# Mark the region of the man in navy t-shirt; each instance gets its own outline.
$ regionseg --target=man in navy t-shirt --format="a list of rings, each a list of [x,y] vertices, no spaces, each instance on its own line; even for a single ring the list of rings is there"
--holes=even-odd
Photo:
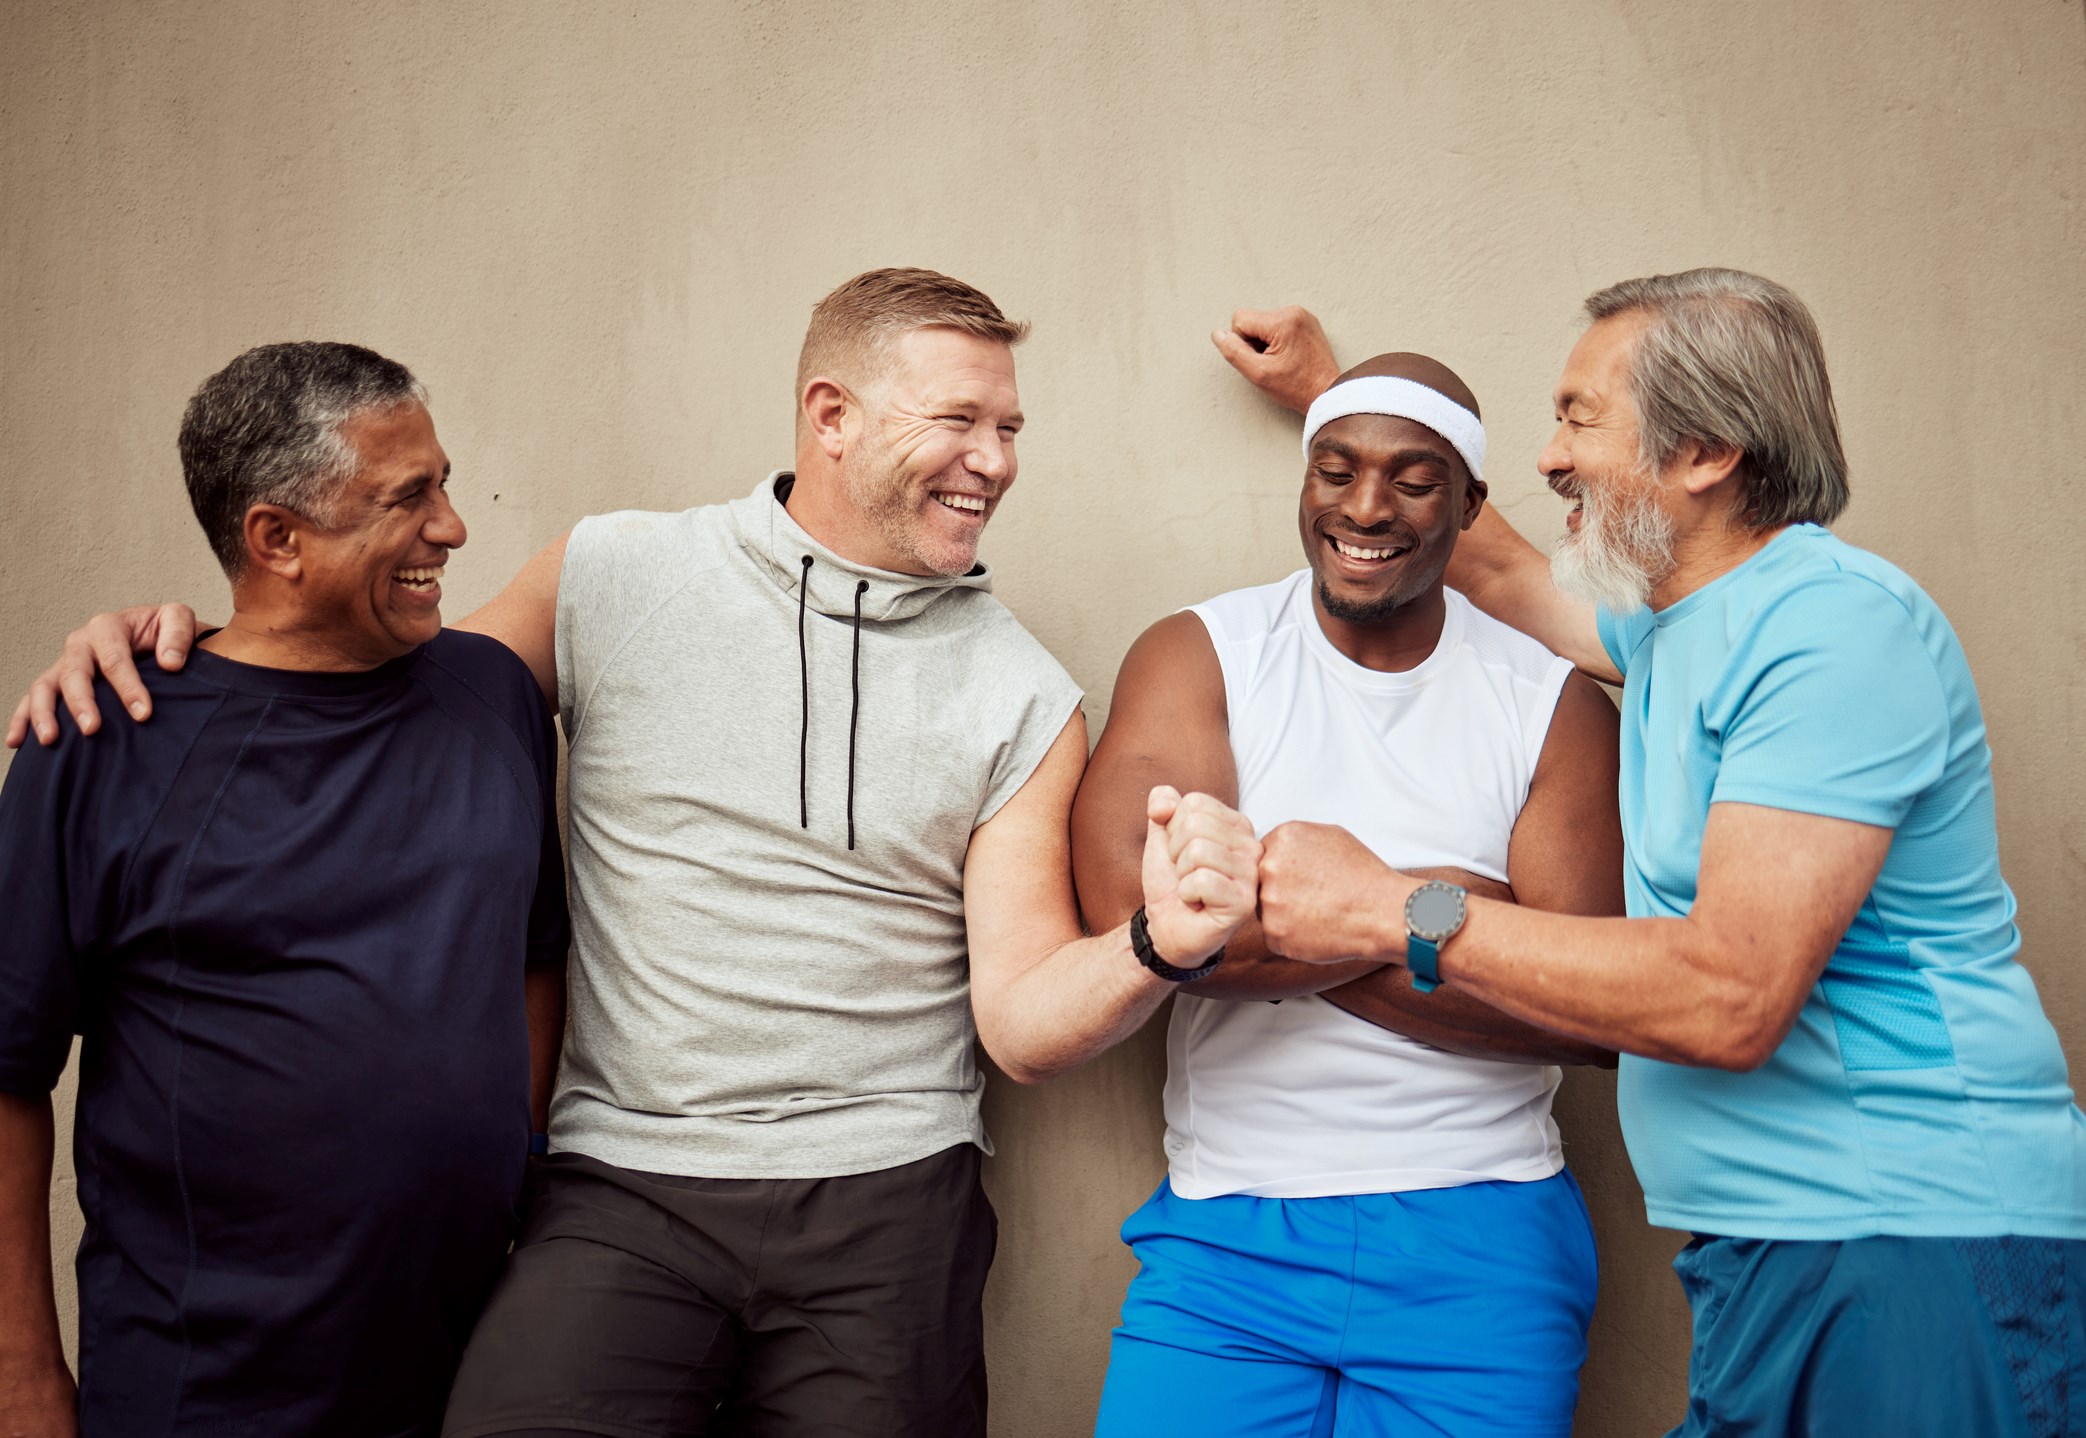
[[[47,1188],[54,1128],[48,1095],[82,1034],[75,1157],[86,1228],[79,1255],[79,1433],[400,1436],[436,1432],[455,1363],[510,1242],[536,1101],[539,1128],[562,1021],[566,912],[554,807],[552,722],[528,667],[495,640],[441,629],[439,580],[447,553],[465,540],[421,386],[403,366],[348,344],[287,344],[251,350],[204,384],[187,408],[180,447],[193,507],[233,585],[235,615],[175,673],[146,669],[154,720],[19,753],[0,801],[0,1430],[46,1435],[76,1431],[48,1274]]]

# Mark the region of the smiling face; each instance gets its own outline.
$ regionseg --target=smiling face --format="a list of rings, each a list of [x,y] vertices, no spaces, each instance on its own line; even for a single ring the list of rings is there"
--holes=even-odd
[[[1664,487],[1643,463],[1637,412],[1629,391],[1629,366],[1634,345],[1649,322],[1643,315],[1624,313],[1596,322],[1582,336],[1569,356],[1554,396],[1558,427],[1537,461],[1551,489],[1573,506],[1566,515],[1566,534],[1553,553],[1553,576],[1560,588],[1621,613],[1643,606],[1656,583],[1673,569],[1673,521],[1663,502]]]
[[[898,337],[885,372],[864,387],[862,433],[841,460],[843,492],[870,540],[862,559],[878,568],[913,574],[960,575],[974,569],[981,532],[1016,476],[1015,438],[1023,424],[1010,347],[945,327],[915,329]]]
[[[398,657],[433,639],[440,628],[441,579],[448,552],[465,544],[466,529],[446,493],[450,464],[425,407],[408,402],[392,408],[359,412],[341,426],[341,436],[359,456],[358,473],[341,487],[329,525],[303,529],[298,546],[297,600],[303,627],[325,638],[336,651],[375,663]]]
[[[1375,623],[1438,588],[1458,533],[1474,520],[1485,494],[1446,439],[1413,420],[1365,413],[1329,422],[1313,438],[1299,510],[1300,531],[1323,609],[1334,618],[1356,624]]]

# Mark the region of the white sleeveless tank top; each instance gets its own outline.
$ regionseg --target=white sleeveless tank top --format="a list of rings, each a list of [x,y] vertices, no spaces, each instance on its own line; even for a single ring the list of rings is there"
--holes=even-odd
[[[1570,665],[1534,640],[1484,615],[1451,589],[1441,641],[1428,659],[1409,671],[1388,674],[1356,665],[1326,639],[1311,603],[1311,572],[1305,569],[1278,583],[1229,593],[1193,608],[1208,630],[1222,668],[1242,809],[1261,835],[1290,819],[1342,825],[1394,868],[1453,866],[1505,882],[1509,843]],[[1275,1003],[1208,1000],[1179,995],[1170,1022],[1165,1144],[1174,1192],[1191,1199],[1237,1194],[1290,1198],[1428,1189],[1491,1180],[1531,1181],[1551,1176],[1564,1164],[1550,1109],[1559,1069],[1460,1057],[1379,1028],[1314,995]]]

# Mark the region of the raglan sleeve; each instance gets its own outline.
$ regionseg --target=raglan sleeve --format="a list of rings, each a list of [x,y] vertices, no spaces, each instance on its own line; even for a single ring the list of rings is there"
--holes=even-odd
[[[1822,578],[1780,597],[1739,648],[1739,660],[1726,675],[1712,720],[1721,733],[1721,759],[1710,801],[1745,803],[1893,828],[1902,822],[1917,797],[1940,779],[1946,765],[1950,733],[1950,703],[1933,659],[1911,614],[1897,597],[1865,578],[1840,574]]]
[[[32,1097],[50,1092],[67,1063],[80,1005],[80,962],[102,929],[96,905],[95,857],[77,820],[84,805],[82,770],[89,742],[62,719],[63,738],[52,750],[30,743],[17,753],[0,788],[0,966],[0,1092]]]

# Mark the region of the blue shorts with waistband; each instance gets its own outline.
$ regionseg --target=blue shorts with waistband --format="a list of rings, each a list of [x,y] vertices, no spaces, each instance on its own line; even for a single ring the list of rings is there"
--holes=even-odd
[[[2066,1438],[2086,1434],[2086,1240],[2016,1237],[1980,1238],[1872,1237],[1843,1241],[1780,1241],[1697,1236],[1674,1261],[1694,1314],[1688,1415],[1668,1438]]]
[[[1489,1438],[1564,1438],[1570,1431],[1597,1284],[1595,1250],[1584,1203],[1569,1173],[1536,1182],[1487,1182],[1452,1188],[1336,1197],[1181,1199],[1165,1184],[1124,1224],[1123,1237],[1141,1262],[1115,1331],[1097,1431],[1106,1438],[1220,1437],[1347,1438],[1351,1435],[1484,1435]]]

